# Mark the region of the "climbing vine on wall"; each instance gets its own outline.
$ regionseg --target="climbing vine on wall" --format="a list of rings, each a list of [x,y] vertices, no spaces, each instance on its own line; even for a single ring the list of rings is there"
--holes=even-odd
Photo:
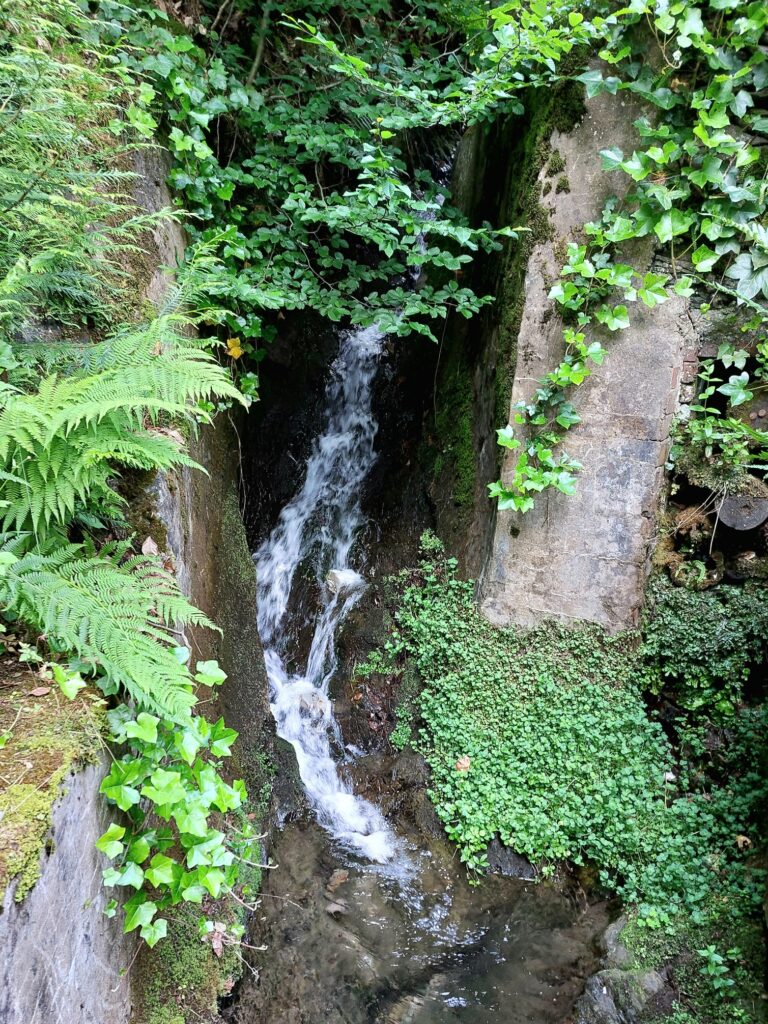
[[[653,308],[676,294],[689,298],[698,289],[736,304],[743,313],[738,330],[750,338],[757,363],[746,369],[748,352],[737,337],[719,352],[724,375],[711,362],[705,366],[701,393],[679,430],[678,442],[698,446],[708,461],[743,473],[747,468],[768,471],[768,433],[746,425],[731,412],[767,385],[766,362],[768,355],[768,244],[765,139],[768,132],[768,64],[764,44],[768,12],[763,4],[718,0],[699,5],[689,2],[658,4],[636,1],[617,14],[618,23],[608,45],[599,53],[603,64],[577,75],[589,95],[631,93],[648,103],[648,114],[634,122],[640,143],[631,155],[615,148],[600,153],[605,170],[622,170],[631,181],[626,197],[609,201],[598,221],[584,226],[584,241],[569,243],[568,258],[549,294],[563,315],[565,351],[562,362],[542,379],[530,402],[520,402],[514,411],[514,423],[498,432],[499,445],[519,452],[509,478],[490,486],[501,507],[526,512],[534,506],[534,495],[550,487],[572,494],[579,465],[561,447],[568,430],[580,420],[571,393],[604,361],[604,338],[630,327],[633,303]],[[648,236],[667,253],[673,268],[670,274],[639,270],[622,255],[631,241]],[[718,393],[725,399],[721,405],[712,400]]]

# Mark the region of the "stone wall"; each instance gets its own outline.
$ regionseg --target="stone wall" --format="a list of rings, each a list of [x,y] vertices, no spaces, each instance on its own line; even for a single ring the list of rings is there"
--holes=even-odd
[[[135,936],[123,936],[121,919],[104,917],[103,910],[112,893],[100,884],[104,859],[93,844],[106,829],[112,815],[99,791],[100,778],[107,772],[106,754],[98,763],[72,775],[67,781],[61,798],[54,807],[50,838],[42,858],[40,878],[21,903],[13,900],[13,885],[9,888],[0,918],[0,1020],[5,1024],[124,1024],[129,1018],[131,1006],[128,976],[124,973],[134,957]]]
[[[685,300],[676,298],[651,311],[637,302],[632,308],[630,329],[601,337],[609,351],[603,364],[573,397],[582,421],[566,436],[565,451],[583,465],[574,497],[550,491],[536,497],[536,508],[523,516],[509,512],[497,512],[492,547],[480,585],[481,611],[494,623],[532,625],[550,616],[565,621],[590,620],[615,631],[638,624],[667,452],[670,424],[677,402],[684,352],[694,338]],[[545,167],[539,174],[540,203],[548,211],[551,231],[534,246],[527,265],[511,405],[530,398],[539,379],[561,360],[563,352],[562,322],[547,294],[560,269],[566,241],[580,239],[582,224],[598,216],[606,198],[626,188],[626,176],[602,171],[599,150],[618,146],[630,153],[634,147],[632,122],[641,112],[631,103],[603,95],[587,102],[585,115],[572,133],[552,132],[551,152],[559,154],[562,172],[555,189],[547,183]],[[651,249],[628,254],[638,268],[650,267]],[[509,452],[502,465],[502,480],[511,474],[516,456]]]

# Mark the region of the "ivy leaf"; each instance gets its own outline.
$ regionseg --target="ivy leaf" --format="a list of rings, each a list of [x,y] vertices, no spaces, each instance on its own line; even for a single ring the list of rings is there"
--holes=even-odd
[[[236,740],[238,736],[237,731],[226,727],[223,719],[219,719],[212,728],[211,733],[211,751],[214,756],[221,757],[231,756],[231,746]]]
[[[186,728],[174,734],[174,745],[188,765],[192,765],[198,752],[204,744],[199,736],[193,728]]]
[[[125,827],[112,823],[104,834],[95,843],[96,848],[102,852],[111,859],[121,855],[126,846],[120,841],[126,833]]]
[[[744,299],[750,300],[761,294],[768,299],[768,255],[753,250],[749,252],[741,253],[727,270],[725,275],[737,281],[736,288],[737,294]]]
[[[602,166],[604,170],[614,170],[621,167],[624,159],[623,151],[619,148],[615,147],[616,148],[600,151],[600,155],[602,162]]]
[[[176,874],[180,870],[181,866],[172,858],[160,853],[153,856],[150,862],[150,866],[145,870],[145,876],[152,885],[158,888],[172,885]]]
[[[128,861],[140,864],[148,858],[151,848],[148,839],[144,836],[138,836],[132,840],[128,847],[126,858]]]
[[[140,802],[140,795],[139,791],[132,787],[124,784],[110,785],[104,785],[109,781],[109,777],[101,783],[100,792],[115,803],[121,810],[126,811]]]
[[[660,242],[665,243],[676,237],[686,233],[695,220],[694,215],[677,209],[673,209],[664,212],[654,227],[654,231]]]
[[[628,328],[630,324],[627,307],[623,305],[618,305],[612,308],[605,305],[598,307],[595,313],[597,320],[607,326],[611,332]]]
[[[138,890],[141,889],[144,878],[144,873],[140,866],[133,862],[129,862],[118,869],[110,868],[103,871],[103,881],[105,886],[131,886]]]
[[[151,923],[142,925],[140,932],[141,937],[145,940],[150,948],[154,947],[159,940],[167,935],[167,920],[160,918]]]
[[[499,445],[509,449],[515,449],[521,446],[521,441],[514,437],[514,429],[510,424],[505,427],[497,430],[497,442]]]
[[[597,341],[590,343],[586,350],[585,355],[597,365],[602,365],[606,354],[606,351],[600,342]],[[557,422],[560,422],[559,417]]]
[[[685,276],[676,281],[673,287],[675,294],[684,297],[690,297],[694,292],[692,278]]]
[[[158,768],[150,777],[150,785],[146,785],[141,789],[141,794],[147,797],[159,806],[172,805],[184,801],[187,795],[187,790],[181,782],[181,773]]]
[[[666,288],[667,276],[655,274],[650,272],[645,274],[641,285],[638,290],[638,294],[642,302],[650,309],[667,301],[669,297]]]
[[[692,260],[695,267],[702,272],[709,272],[715,264],[720,258],[720,254],[715,252],[707,246],[702,244],[692,253]]]
[[[67,668],[58,664],[54,663],[51,666],[53,675],[61,691],[67,699],[72,700],[76,697],[78,692],[87,686],[86,682],[82,678],[79,672],[73,672]]]
[[[149,924],[157,911],[157,905],[152,901],[147,899],[145,895],[140,893],[127,902],[125,908],[126,913],[125,917],[124,930],[126,933]]]
[[[188,804],[174,811],[174,818],[178,827],[180,832],[193,836],[204,837],[208,832],[208,825],[206,809],[198,804]]]
[[[128,722],[125,726],[125,733],[127,737],[138,739],[148,744],[155,744],[157,741],[157,726],[159,722],[159,718],[145,712],[140,712],[135,721]]]
[[[199,684],[207,686],[217,686],[223,684],[227,677],[226,673],[220,668],[217,661],[211,660],[212,661],[197,662],[195,679]]]
[[[733,366],[740,370],[744,369],[749,354],[747,350],[743,349],[736,350],[732,344],[728,343],[723,343],[718,347],[717,359],[721,361],[725,367],[727,369]]]
[[[220,868],[202,868],[198,870],[198,877],[200,882],[207,890],[213,898],[218,898],[225,880],[225,874]]]
[[[564,403],[560,408],[556,419],[556,423],[565,429],[569,429],[572,426],[580,422],[581,418],[571,403]]]
[[[751,400],[753,396],[753,392],[749,390],[747,386],[749,382],[749,374],[745,371],[738,375],[734,375],[730,376],[728,382],[717,388],[717,391],[725,395],[729,398],[731,406],[735,407]]]

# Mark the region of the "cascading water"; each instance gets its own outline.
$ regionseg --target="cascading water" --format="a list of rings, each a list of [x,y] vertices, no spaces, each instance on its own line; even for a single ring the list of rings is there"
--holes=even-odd
[[[382,351],[383,335],[374,327],[343,334],[325,397],[325,425],[312,450],[301,487],[282,511],[275,529],[254,555],[258,576],[258,625],[264,647],[273,713],[279,736],[293,744],[303,785],[322,825],[344,844],[374,861],[385,862],[394,854],[395,841],[378,809],[356,795],[339,775],[331,744],[342,742],[327,690],[336,667],[335,631],[359,599],[366,583],[350,564],[355,541],[363,520],[360,501],[361,487],[375,460],[374,442],[377,428],[371,409],[371,389]],[[299,567],[307,562],[314,570],[320,595],[308,657],[303,672],[290,673],[287,666],[296,646],[296,628],[289,611],[289,601]]]

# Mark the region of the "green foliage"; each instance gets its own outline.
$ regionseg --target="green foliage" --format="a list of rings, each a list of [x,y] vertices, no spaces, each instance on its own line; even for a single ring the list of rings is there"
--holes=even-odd
[[[406,16],[391,2],[346,6],[341,22],[324,2],[285,4],[253,14],[242,11],[236,45],[216,21],[202,17],[207,51],[154,6],[130,7],[102,0],[101,15],[122,63],[144,79],[149,108],[169,123],[169,148],[175,163],[169,180],[194,218],[192,233],[203,240],[224,228],[218,250],[229,272],[215,298],[227,308],[233,359],[261,359],[277,327],[276,314],[285,310],[311,310],[332,321],[371,326],[396,335],[419,333],[435,340],[434,321],[453,311],[469,318],[488,300],[460,284],[459,275],[478,249],[498,246],[497,238],[516,238],[515,228],[471,228],[447,200],[448,192],[423,152],[423,132],[438,129],[437,141],[448,154],[454,145],[449,129],[522,108],[516,93],[552,79],[557,63],[586,41],[606,36],[609,18],[588,21],[570,5],[509,2],[488,10],[475,2],[417,4]],[[251,34],[255,51],[251,60],[238,43]]]
[[[643,970],[667,971],[677,993],[677,1000],[667,1020],[676,1024],[758,1024],[764,1020],[764,990],[762,982],[764,959],[764,943],[760,919],[731,914],[727,900],[713,899],[708,906],[705,919],[697,924],[686,918],[677,918],[673,927],[655,931],[639,926],[633,914],[619,939],[631,955],[630,966]],[[716,983],[721,979],[732,984]]]
[[[175,723],[121,705],[108,714],[111,741],[127,748],[101,783],[101,792],[127,815],[127,825],[112,823],[95,845],[115,864],[104,871],[105,885],[129,887],[136,891],[124,904],[126,933],[137,929],[151,947],[167,933],[167,921],[157,914],[182,901],[200,905],[206,896],[217,898],[237,884],[240,859],[248,858],[253,837],[242,833],[236,842],[214,827],[210,818],[215,812],[226,814],[240,808],[246,796],[243,782],[226,783],[219,773],[220,760],[227,757],[238,733],[226,728],[222,719],[212,725],[200,716],[189,720],[181,730]],[[107,908],[110,915],[118,909],[114,899]],[[169,824],[157,827],[156,818]]]
[[[34,393],[4,385],[0,394],[0,465],[3,476],[3,529],[28,534],[43,543],[52,531],[60,530],[87,507],[91,514],[116,515],[120,501],[111,484],[115,463],[142,469],[166,469],[179,464],[193,465],[172,432],[159,428],[159,415],[190,419],[201,416],[199,402],[212,396],[239,398],[228,374],[183,329],[191,322],[182,312],[162,314],[142,327],[120,329],[109,341],[87,353],[89,361],[99,372],[79,372],[45,378]]]
[[[598,222],[585,225],[588,244],[570,243],[567,261],[550,293],[566,320],[564,361],[541,381],[531,401],[518,404],[512,425],[499,432],[499,444],[520,450],[511,478],[489,488],[501,507],[525,512],[534,506],[534,495],[551,486],[571,494],[579,466],[564,453],[554,454],[568,429],[580,420],[568,397],[571,388],[584,382],[604,358],[603,340],[630,325],[630,307],[639,301],[651,309],[675,295],[692,296],[694,283],[723,295],[748,308],[752,319],[745,329],[757,332],[758,368],[715,379],[712,362],[706,367],[702,398],[690,408],[690,418],[680,426],[678,441],[701,449],[709,461],[727,470],[768,469],[768,433],[748,427],[729,412],[748,399],[750,388],[766,386],[766,327],[768,320],[768,240],[764,221],[768,203],[760,145],[768,131],[763,109],[768,83],[768,63],[762,43],[767,18],[763,5],[716,2],[702,8],[684,0],[672,8],[640,1],[620,10],[614,36],[600,54],[610,73],[595,67],[574,77],[585,84],[588,95],[633,93],[653,109],[634,123],[642,143],[629,157],[616,148],[601,153],[605,170],[625,172],[632,184],[621,203],[611,198]],[[639,272],[621,258],[621,251],[631,240],[650,236],[671,255],[675,275]],[[716,391],[727,399],[728,412],[707,401]],[[654,60],[647,59],[650,34],[657,50]],[[679,276],[677,267],[690,265],[689,276]]]
[[[195,701],[189,673],[175,652],[174,628],[186,625],[211,625],[180,593],[174,577],[154,557],[127,556],[126,545],[105,545],[97,552],[84,546],[60,543],[50,555],[30,551],[6,566],[0,581],[0,602],[7,612],[38,629],[56,649],[77,656],[88,673],[98,673],[101,688],[109,695],[125,688],[136,701],[173,719],[183,719]]]
[[[238,734],[191,714],[196,686],[215,687],[226,678],[215,661],[199,662],[194,675],[187,666],[188,651],[178,644],[185,627],[213,625],[182,596],[173,573],[156,557],[132,554],[130,542],[104,541],[105,530],[123,525],[115,479],[121,466],[153,471],[193,465],[178,427],[192,431],[217,401],[243,401],[242,395],[194,332],[202,316],[188,312],[201,287],[212,292],[218,271],[209,245],[197,247],[164,309],[145,323],[114,327],[121,259],[138,232],[152,225],[154,217],[130,217],[124,141],[151,134],[154,125],[142,107],[149,97],[94,39],[96,24],[69,0],[48,0],[44,5],[0,4],[0,177],[4,198],[0,213],[0,326],[11,343],[0,346],[3,374],[0,392],[0,604],[5,615],[39,631],[53,654],[44,669],[67,698],[75,699],[89,675],[106,695],[127,694],[135,704],[110,711],[111,740],[123,747],[101,789],[126,815],[127,824],[113,823],[96,845],[117,864],[105,872],[105,883],[137,890],[125,904],[125,931],[137,930],[151,947],[167,934],[167,920],[156,915],[171,905],[231,891],[237,882],[241,855],[254,840],[246,828],[232,844],[212,825],[211,815],[235,811],[246,797],[243,783],[226,784],[217,770]],[[59,343],[53,353],[27,340],[27,331],[44,316],[59,331],[78,323],[107,329],[106,341],[77,347]],[[210,302],[201,314],[209,323],[218,317]],[[21,655],[29,662],[43,659],[29,646]],[[239,933],[216,938],[216,942],[239,942]],[[181,860],[167,853],[181,847]]]
[[[120,109],[130,104],[131,87],[122,70],[109,61],[105,51],[85,45],[89,21],[75,0],[4,0],[0,4],[0,330],[0,337],[7,341],[40,319],[75,326],[86,323],[103,328],[119,299],[120,256],[134,250],[140,231],[152,225],[154,217],[137,216],[130,194],[131,174],[125,158],[139,139],[132,127],[119,119]]]
[[[657,692],[663,687],[672,689],[676,701],[685,709],[720,715],[733,713],[741,701],[743,684],[748,679],[753,665],[762,663],[768,636],[768,608],[764,589],[750,586],[738,587],[723,585],[706,591],[696,591],[675,585],[659,574],[649,584],[643,631],[643,647],[649,688]]]
[[[610,639],[594,626],[571,631],[553,624],[532,631],[498,630],[476,614],[471,585],[455,578],[455,562],[429,556],[419,571],[404,574],[395,630],[386,650],[391,660],[412,657],[424,682],[418,708],[424,723],[417,743],[433,771],[431,795],[447,831],[471,869],[484,867],[486,845],[495,837],[535,862],[564,859],[596,862],[603,880],[628,902],[639,904],[642,920],[656,927],[682,912],[696,915],[712,893],[727,888],[735,906],[760,900],[759,878],[734,840],[754,827],[767,794],[758,769],[765,713],[742,712],[735,724],[724,784],[707,786],[679,760],[658,724],[647,716],[640,684],[643,677],[637,640],[628,635]]]

